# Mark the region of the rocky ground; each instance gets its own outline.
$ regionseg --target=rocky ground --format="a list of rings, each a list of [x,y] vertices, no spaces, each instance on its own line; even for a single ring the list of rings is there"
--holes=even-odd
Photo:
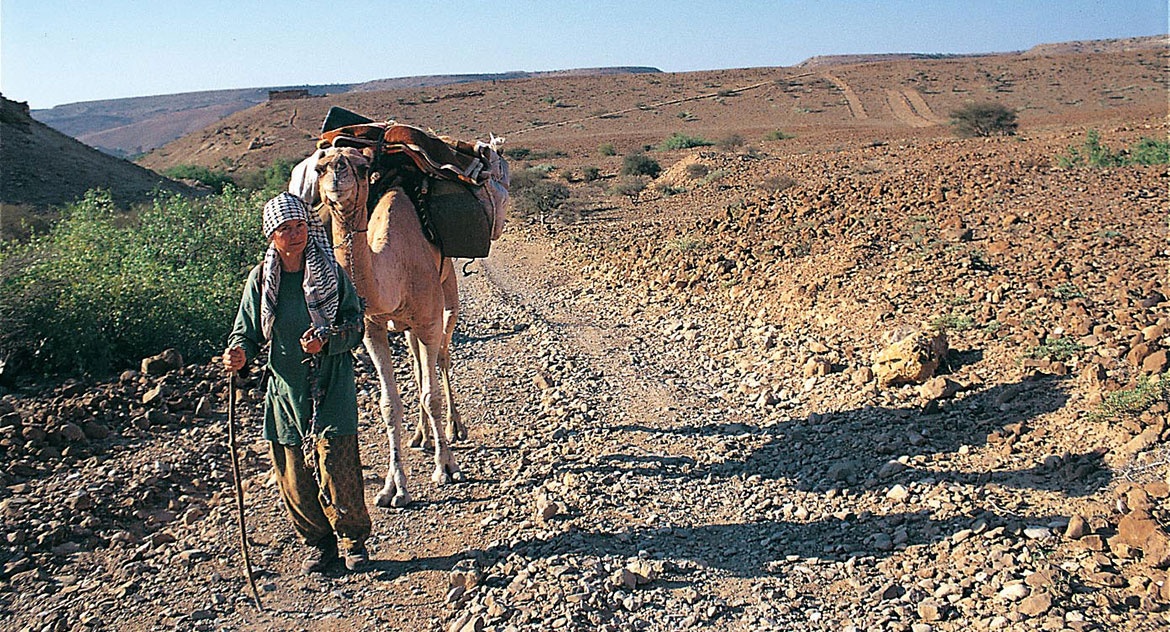
[[[573,223],[515,224],[461,284],[464,307],[455,348],[457,392],[472,435],[456,452],[468,482],[435,489],[424,454],[411,452],[408,465],[415,503],[402,510],[375,511],[370,571],[305,577],[297,571],[301,557],[268,476],[256,394],[244,383],[242,458],[253,564],[265,611],[253,606],[239,555],[226,428],[226,382],[212,367],[153,365],[111,380],[15,390],[0,399],[0,443],[7,464],[0,476],[0,628],[18,630],[424,629],[429,630],[1160,630],[1170,622],[1167,361],[1170,170],[1162,166],[1059,170],[1053,157],[1082,138],[1080,132],[1052,130],[995,140],[916,139],[885,143],[845,139],[828,148],[775,143],[756,151],[688,151],[636,200],[603,203],[582,184]],[[359,397],[369,500],[377,490],[386,460],[374,382],[364,358]],[[1118,147],[1142,136],[1166,137],[1165,118],[1101,129]]]

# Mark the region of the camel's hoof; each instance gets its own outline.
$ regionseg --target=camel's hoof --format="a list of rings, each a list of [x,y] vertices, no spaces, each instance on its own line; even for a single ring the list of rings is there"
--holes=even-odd
[[[424,448],[426,443],[421,435],[416,434],[409,440],[407,444],[409,448],[418,450]]]
[[[410,495],[404,491],[392,494],[392,493],[383,491],[376,495],[375,500],[376,506],[383,508],[403,508],[411,502]]]
[[[436,486],[444,486],[456,482],[452,475],[443,468],[437,468],[433,473],[431,479]]]
[[[463,441],[468,439],[467,431],[465,427],[460,424],[458,425],[448,426],[445,433],[449,442]]]

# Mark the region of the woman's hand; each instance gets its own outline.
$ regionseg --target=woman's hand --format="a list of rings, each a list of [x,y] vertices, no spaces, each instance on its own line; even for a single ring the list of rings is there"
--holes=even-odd
[[[301,336],[300,343],[303,351],[310,355],[318,354],[322,349],[324,345],[324,340],[317,336],[313,329],[311,328]]]
[[[245,364],[246,360],[245,352],[242,347],[237,346],[226,349],[222,357],[223,366],[227,372],[235,372],[241,370]]]

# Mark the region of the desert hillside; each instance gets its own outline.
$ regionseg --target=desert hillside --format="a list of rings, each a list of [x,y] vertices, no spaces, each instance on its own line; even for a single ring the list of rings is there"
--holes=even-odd
[[[102,153],[31,118],[26,104],[0,97],[0,135],[3,139],[0,145],[0,201],[7,209],[0,221],[7,236],[13,228],[12,224],[23,218],[27,219],[48,208],[73,202],[92,188],[108,189],[117,203],[124,205],[149,200],[155,189],[188,192],[192,189],[131,162]]]
[[[264,396],[255,374],[236,384],[241,402],[229,414],[228,381],[214,364],[159,356],[114,376],[0,388],[0,617],[14,629],[220,630],[645,631],[1154,632],[1170,625],[1170,165],[1090,165],[1071,158],[1092,129],[1113,153],[1168,138],[1164,48],[956,59],[908,59],[790,69],[508,81],[261,104],[150,154],[143,162],[158,169],[183,162],[252,168],[307,152],[326,106],[336,105],[469,138],[507,132],[509,147],[532,150],[512,168],[535,167],[571,192],[565,204],[542,217],[515,212],[487,259],[458,262],[461,310],[453,346],[454,392],[471,435],[454,446],[465,482],[435,487],[432,454],[406,450],[411,505],[375,510],[369,570],[304,575],[259,432]],[[371,361],[360,352],[358,398],[367,504],[382,486],[390,453]],[[1016,136],[957,139],[943,121],[949,108],[988,99],[1020,110]],[[615,191],[624,154],[678,132],[718,141],[710,146],[647,152],[664,169],[640,190]],[[265,609],[256,609],[242,567],[226,425],[232,412],[237,420],[253,575]],[[395,335],[396,373],[411,426],[420,414],[409,361]]]
[[[391,118],[461,138],[487,138],[490,133],[505,136],[511,145],[567,154],[570,162],[597,161],[597,145],[611,141],[622,154],[678,132],[715,139],[734,133],[754,141],[775,130],[828,143],[835,137],[878,141],[902,136],[945,137],[952,134],[946,123],[951,110],[972,102],[992,101],[1018,110],[1021,125],[1026,129],[1084,121],[1165,113],[1167,47],[1098,53],[1013,54],[937,59],[902,59],[811,68],[762,68],[700,72],[528,79],[268,102],[234,114],[208,128],[153,151],[140,159],[140,163],[156,170],[186,163],[231,170],[261,168],[278,158],[295,159],[309,152],[326,110],[335,104],[377,119]]]

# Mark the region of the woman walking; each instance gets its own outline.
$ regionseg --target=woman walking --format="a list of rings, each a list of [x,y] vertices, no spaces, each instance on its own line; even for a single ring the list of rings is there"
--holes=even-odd
[[[301,567],[304,573],[321,572],[341,556],[349,570],[359,570],[369,560],[364,546],[372,525],[366,506],[357,437],[357,412],[352,355],[348,352],[363,340],[363,305],[351,282],[336,262],[321,225],[299,197],[284,192],[264,205],[263,230],[270,243],[264,259],[249,275],[222,362],[228,371],[237,371],[258,354],[266,341],[271,343],[266,369],[270,372],[265,398],[264,435],[270,443],[272,460],[282,497],[297,536],[310,550]]]

